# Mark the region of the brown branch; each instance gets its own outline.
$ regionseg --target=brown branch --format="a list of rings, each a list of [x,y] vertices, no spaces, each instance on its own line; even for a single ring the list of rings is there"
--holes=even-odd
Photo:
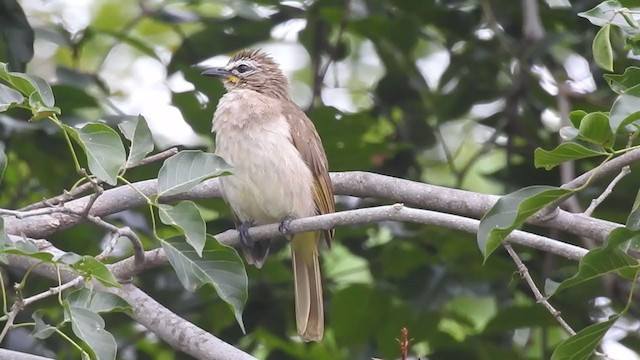
[[[346,211],[292,220],[289,226],[291,232],[296,233],[322,229],[330,229],[342,226],[365,224],[373,224],[385,221],[400,221],[439,226],[473,234],[477,233],[479,221],[454,215],[425,210],[410,208],[400,204],[383,206]],[[517,230],[508,236],[507,241],[543,251],[573,260],[579,260],[587,253],[586,249],[541,236]],[[116,263],[110,268],[117,278],[129,278],[142,271],[152,268],[166,265],[168,261],[162,249],[156,249],[145,253],[146,262],[140,266],[136,266],[132,257]],[[269,239],[280,236],[279,224],[271,224],[249,228],[249,235],[256,241]],[[235,230],[228,230],[214,236],[218,242],[231,246],[240,246],[239,233]]]
[[[537,302],[543,305],[567,332],[572,336],[576,334],[576,333],[562,317],[560,312],[553,307],[542,294],[531,277],[526,266],[509,243],[504,243],[503,245],[513,260],[517,267],[519,274],[526,282],[532,291]]]
[[[438,186],[366,172],[345,172],[331,174],[335,194],[353,196],[365,198],[372,197],[400,203],[405,203],[416,207],[456,214],[467,217],[479,219],[496,203],[500,196],[484,194]],[[545,218],[537,215],[529,219],[528,223],[556,229],[575,235],[589,237],[599,241],[604,241],[611,230],[624,225],[561,210],[557,210],[554,216]],[[107,190],[95,203],[91,211],[92,216],[105,216],[122,211],[146,205],[148,201],[138,191],[148,197],[156,194],[156,180],[147,180],[131,184],[138,190],[133,189],[128,185]],[[5,228],[8,234],[21,234],[33,238],[44,238],[51,234],[76,225],[83,220],[75,216],[57,213],[56,214],[36,216],[21,220],[11,217],[5,217]],[[219,181],[215,178],[199,184],[189,191],[160,199],[164,201],[210,199],[220,196]],[[65,203],[65,207],[74,210],[83,209],[89,199],[86,197]],[[635,150],[621,156],[623,166],[640,158],[640,150]],[[607,171],[619,171],[621,167],[606,166]],[[613,159],[617,164],[622,162],[617,159]]]

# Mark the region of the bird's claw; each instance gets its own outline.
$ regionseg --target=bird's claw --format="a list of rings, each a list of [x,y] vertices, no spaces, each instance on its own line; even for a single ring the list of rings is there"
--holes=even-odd
[[[237,230],[239,233],[240,240],[243,246],[244,246],[249,249],[253,249],[254,245],[254,241],[251,237],[249,233],[248,229],[254,225],[250,222],[242,222],[237,226]]]
[[[291,235],[292,233],[289,227],[292,220],[294,220],[294,218],[290,216],[288,216],[281,222],[279,226],[279,230],[282,234],[287,235]]]

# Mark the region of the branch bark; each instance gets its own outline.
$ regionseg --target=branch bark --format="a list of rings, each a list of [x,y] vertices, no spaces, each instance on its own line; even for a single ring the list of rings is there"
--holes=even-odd
[[[339,226],[378,223],[382,221],[400,221],[439,226],[476,234],[480,221],[459,216],[426,210],[410,208],[400,204],[394,205],[359,209],[292,220],[289,226],[291,232],[296,233],[322,229],[331,229]],[[578,261],[587,253],[586,249],[549,238],[517,230],[507,238],[508,242],[522,245],[567,258]],[[146,262],[140,267],[136,267],[134,257],[128,258],[113,265],[111,269],[115,276],[119,278],[128,278],[142,271],[169,264],[163,249],[154,249],[145,253]],[[253,240],[262,240],[271,239],[282,235],[279,229],[279,223],[249,228],[249,234]],[[238,246],[240,242],[239,235],[236,230],[228,230],[214,236],[220,243],[231,246]]]
[[[422,208],[479,219],[495,204],[499,196],[454,189],[366,172],[331,173],[335,194],[362,197],[373,197],[416,206]],[[604,241],[612,229],[623,225],[564,211],[559,209],[551,216],[533,216],[527,223],[558,229],[574,235],[589,237],[596,240]],[[5,217],[5,228],[8,234],[23,234],[28,237],[42,238],[56,232],[73,226],[83,220],[73,216],[57,213],[37,216],[21,219],[9,216]],[[125,210],[146,205],[146,200],[127,184],[106,191],[97,199],[90,212],[93,216],[105,216]],[[187,192],[162,199],[164,201],[206,199],[220,197],[219,184],[218,179],[212,179],[202,183]],[[635,150],[605,164],[606,168],[598,171],[594,178],[600,178],[607,173],[620,171],[622,167],[640,159],[640,150]],[[156,193],[156,180],[147,180],[132,184],[141,192],[148,196]],[[90,199],[88,196],[67,203],[65,206],[73,211],[81,211]],[[575,179],[582,179],[586,174]]]

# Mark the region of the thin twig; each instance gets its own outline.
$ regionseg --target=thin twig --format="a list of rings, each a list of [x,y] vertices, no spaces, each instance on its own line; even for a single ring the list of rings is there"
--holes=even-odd
[[[15,303],[8,315],[8,317],[0,335],[0,342],[3,342],[2,341],[8,332],[11,327],[12,327],[19,310],[16,306],[16,304]]]
[[[621,169],[620,173],[616,176],[606,188],[601,195],[594,199],[592,201],[588,208],[583,212],[587,216],[591,216],[597,207],[612,193],[613,189],[617,184],[620,181],[627,175],[631,172],[630,167],[626,166]]]
[[[74,279],[59,286],[53,287],[46,291],[32,296],[24,299],[22,302],[23,308],[35,302],[50,296],[56,295],[67,289],[74,287],[78,285],[85,279],[81,276],[79,276]]]
[[[143,246],[141,241],[137,234],[133,231],[127,226],[120,228],[110,223],[103,220],[99,217],[90,215],[87,215],[87,220],[94,224],[103,228],[115,234],[114,236],[127,238],[131,242],[134,252],[134,261],[136,266],[141,266],[145,261],[145,254]],[[111,254],[110,252],[105,255],[101,254],[105,257]]]
[[[84,277],[79,276],[74,279],[66,283],[56,287],[53,287],[46,291],[23,299],[18,288],[19,284],[16,284],[16,288],[17,298],[7,316],[6,322],[0,334],[0,343],[2,341],[14,323],[15,319],[19,312],[29,305],[35,302],[60,293],[65,290],[75,286],[82,282]]]
[[[542,304],[568,333],[573,336],[577,333],[571,328],[561,316],[561,313],[552,306],[542,294],[531,277],[527,268],[510,244],[504,242],[503,245],[513,260],[517,267],[519,274],[527,283],[532,291],[537,302]]]
[[[11,215],[20,218],[37,215],[54,213],[58,211],[46,210],[49,212],[30,214],[20,217],[20,212],[24,212],[42,208],[51,208],[52,205],[58,205],[74,199],[94,187],[94,184],[90,183],[85,183],[69,191],[64,190],[63,194],[26,206],[17,211],[0,209],[0,215]],[[164,160],[178,153],[179,151],[175,146],[159,153],[149,156],[142,160],[137,164],[127,167],[127,170],[155,162]],[[95,179],[101,186],[103,183],[101,180]]]
[[[132,168],[146,165],[155,162],[162,161],[170,157],[175,155],[179,152],[178,148],[174,147],[153,155],[151,155],[143,159],[137,164],[134,165],[130,167],[128,167],[128,169]]]

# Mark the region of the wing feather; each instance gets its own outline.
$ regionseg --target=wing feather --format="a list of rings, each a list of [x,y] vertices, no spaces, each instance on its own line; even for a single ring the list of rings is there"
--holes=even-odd
[[[292,103],[285,108],[286,117],[290,127],[291,137],[291,141],[300,153],[302,158],[311,170],[314,177],[314,200],[319,214],[335,213],[335,204],[331,180],[329,176],[328,163],[322,142],[313,123],[301,109],[296,105]],[[330,248],[334,230],[323,230],[324,237],[327,244]]]

